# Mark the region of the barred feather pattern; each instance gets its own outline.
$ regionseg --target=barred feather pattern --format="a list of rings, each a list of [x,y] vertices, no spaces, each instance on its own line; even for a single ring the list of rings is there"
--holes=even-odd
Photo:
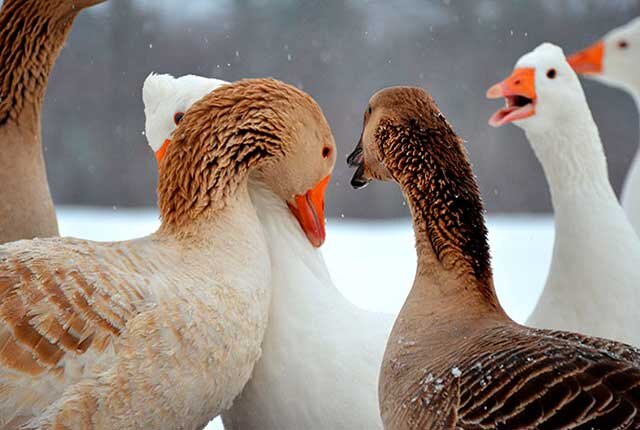
[[[379,122],[376,133],[380,156],[389,172],[401,186],[412,209],[418,249],[422,249],[421,240],[428,240],[427,249],[432,249],[446,269],[450,269],[474,282],[479,280],[485,287],[480,290],[491,300],[496,296],[490,283],[492,275],[486,228],[484,224],[484,211],[478,188],[460,140],[443,117],[439,115],[433,118],[423,117],[404,118],[392,120],[384,119]]]
[[[0,11],[0,74],[0,127],[10,120],[16,121],[25,105],[41,106],[51,69],[66,39],[77,13],[83,8],[106,0],[5,0]]]
[[[392,421],[401,425],[389,427],[395,429],[458,429],[471,430],[494,429],[538,429],[542,430],[597,429],[640,429],[640,350],[617,342],[563,332],[531,329],[513,324],[493,328],[468,337],[455,353],[439,357],[419,370],[405,376],[415,379],[404,398],[408,400],[399,407]],[[419,354],[415,350],[407,354]]]
[[[145,261],[129,251],[126,245],[98,246],[92,242],[77,240],[60,241],[34,240],[34,247],[24,247],[25,242],[17,242],[0,248],[0,365],[2,369],[0,376],[0,425],[14,414],[20,415],[22,402],[32,407],[29,395],[49,393],[41,399],[41,407],[61,393],[66,385],[93,372],[91,368],[84,368],[85,364],[100,356],[104,359],[114,356],[114,345],[123,332],[128,321],[140,312],[149,298],[149,282],[147,277],[157,268],[152,260]],[[51,265],[51,255],[63,255],[59,265]]]

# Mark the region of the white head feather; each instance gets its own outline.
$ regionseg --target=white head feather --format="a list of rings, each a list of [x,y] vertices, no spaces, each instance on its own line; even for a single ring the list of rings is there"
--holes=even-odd
[[[604,45],[604,53],[602,61],[602,74],[590,76],[614,86],[633,91],[640,91],[640,16],[627,24],[611,31],[604,36],[602,40]]]
[[[152,73],[146,79],[143,86],[143,98],[146,119],[145,132],[148,143],[154,151],[158,151],[165,140],[170,138],[176,127],[174,119],[176,113],[184,113],[197,101],[215,89],[228,82],[192,75],[187,75],[177,78],[167,74],[156,74]]]
[[[520,68],[531,68],[535,69],[534,80],[536,96],[535,107],[535,115],[515,122],[520,128],[543,130],[562,126],[591,116],[584,92],[576,74],[568,63],[563,50],[559,47],[550,43],[544,43],[520,58],[515,67]]]

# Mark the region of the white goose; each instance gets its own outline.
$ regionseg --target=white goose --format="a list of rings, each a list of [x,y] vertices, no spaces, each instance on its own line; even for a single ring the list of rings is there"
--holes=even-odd
[[[569,57],[568,61],[575,71],[631,93],[640,111],[640,74],[638,70],[640,66],[640,16],[629,23],[611,31],[600,40],[591,46]],[[621,202],[636,232],[640,232],[640,148],[639,148],[629,169],[623,188]]]
[[[263,341],[261,358],[254,368],[252,377],[231,409],[223,414],[224,428],[249,430],[348,429],[381,429],[377,393],[378,373],[393,318],[389,315],[361,310],[348,301],[334,286],[321,253],[309,244],[296,220],[283,202],[271,192],[255,183],[250,183],[249,191],[266,234],[272,265],[272,300],[267,330]],[[205,86],[199,87],[190,79],[172,77],[168,75],[151,75],[144,84],[147,135],[151,148],[160,148],[175,126],[174,118],[179,119],[187,101],[194,101],[209,90]],[[210,80],[210,89],[219,84],[217,80]]]
[[[640,333],[638,329],[640,296],[640,242],[617,200],[608,178],[606,161],[597,127],[594,122],[578,78],[567,62],[561,49],[551,44],[543,44],[519,60],[511,77],[487,90],[488,98],[506,98],[506,107],[498,111],[490,120],[491,125],[498,127],[512,122],[524,130],[544,170],[550,189],[555,215],[556,236],[551,266],[546,285],[528,324],[537,327],[564,329],[639,345]]]

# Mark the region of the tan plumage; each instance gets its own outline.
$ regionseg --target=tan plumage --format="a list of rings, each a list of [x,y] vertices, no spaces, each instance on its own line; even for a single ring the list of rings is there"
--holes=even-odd
[[[269,304],[270,261],[262,229],[246,188],[250,172],[294,195],[302,185],[271,174],[284,164],[296,171],[295,160],[303,147],[321,148],[322,139],[305,139],[310,132],[315,136],[331,136],[321,111],[305,93],[274,80],[247,80],[215,90],[186,113],[160,166],[159,192],[162,226],[151,236],[126,242],[100,243],[64,238],[13,242],[0,248],[0,429],[33,418],[27,428],[56,429],[199,429],[228,406],[244,386],[259,355]]]
[[[349,161],[359,167],[353,182],[358,186],[372,178],[395,181],[399,183],[412,211],[418,255],[418,269],[413,287],[397,319],[388,343],[381,371],[379,390],[381,413],[386,430],[411,429],[640,429],[640,351],[622,343],[565,332],[531,329],[511,321],[500,306],[494,291],[481,199],[463,145],[428,94],[419,89],[398,87],[384,90],[374,95],[367,110],[361,142]]]
[[[106,0],[5,0],[0,11],[0,244],[15,240],[58,235],[57,221],[48,185],[42,152],[40,115],[45,91],[51,70],[63,46],[76,16],[83,9]]]

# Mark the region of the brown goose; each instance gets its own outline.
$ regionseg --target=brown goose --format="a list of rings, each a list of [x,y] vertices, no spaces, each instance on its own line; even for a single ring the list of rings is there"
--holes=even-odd
[[[0,11],[0,244],[16,240],[58,235],[57,220],[48,184],[42,151],[40,114],[45,91],[51,70],[66,39],[75,18],[82,9],[106,1],[102,0],[5,0]]]
[[[517,324],[508,318],[499,303],[494,290],[481,198],[461,140],[455,133],[430,96],[419,88],[398,87],[382,90],[373,96],[365,113],[364,131],[357,149],[349,158],[350,165],[359,167],[351,184],[359,188],[373,178],[397,182],[410,206],[415,230],[418,267],[413,287],[397,319],[388,342],[381,371],[379,390],[381,413],[385,428],[390,430],[411,429],[634,429],[640,427],[640,351],[622,343],[565,332],[531,329]]]
[[[324,147],[336,152],[332,134],[319,107],[309,96],[295,88],[271,79],[244,80],[217,89],[192,106],[184,115],[160,164],[158,195],[162,223],[158,231],[147,237],[124,242],[100,243],[68,238],[55,238],[13,242],[0,247],[0,429],[10,429],[31,419],[26,428],[49,429],[195,429],[204,427],[210,419],[229,407],[246,383],[260,354],[270,301],[271,266],[264,232],[248,192],[249,179],[262,185],[295,211],[299,201],[327,177],[333,168],[334,158],[323,158]],[[324,237],[324,223],[316,215],[325,202],[322,194],[305,208],[318,223],[312,228]]]

